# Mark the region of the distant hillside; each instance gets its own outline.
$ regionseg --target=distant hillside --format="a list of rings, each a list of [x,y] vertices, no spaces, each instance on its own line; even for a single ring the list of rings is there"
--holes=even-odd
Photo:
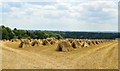
[[[56,32],[58,31],[54,32],[57,33],[64,37],[65,38],[75,38],[88,39],[110,39],[119,38],[120,37],[120,33],[112,32]],[[118,36],[118,34],[119,34],[119,35]]]
[[[1,29],[2,27],[2,39],[14,39],[19,38],[17,39],[23,38],[27,38],[40,39],[44,39],[49,37],[53,37],[58,39],[67,38],[72,38],[87,39],[109,39],[120,38],[120,33],[112,32],[80,32],[66,31],[48,31],[34,30],[19,30],[16,28],[13,29],[15,30],[10,30],[12,29],[8,27],[1,25],[3,26],[0,26]]]

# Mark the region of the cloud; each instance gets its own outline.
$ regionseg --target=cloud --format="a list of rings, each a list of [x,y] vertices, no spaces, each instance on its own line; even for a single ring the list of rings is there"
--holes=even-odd
[[[62,0],[58,0],[55,2],[35,2],[19,2],[5,3],[3,9],[3,17],[5,25],[7,25],[13,27],[22,27],[26,29],[25,25],[29,25],[30,26],[26,28],[29,29],[44,29],[61,30],[75,30],[79,31],[84,30],[92,30],[97,31],[95,30],[102,31],[117,31],[117,14],[118,16],[117,7],[117,3],[113,1],[105,1],[107,0],[102,1],[98,0],[99,1],[94,1],[88,2],[87,0],[83,2],[72,2],[72,0],[71,1],[65,0],[65,2],[60,1]],[[16,26],[14,25],[15,23],[16,25]],[[95,26],[97,27],[92,27]],[[107,27],[109,28],[104,28]]]
[[[0,2],[0,6],[2,6],[2,2]]]

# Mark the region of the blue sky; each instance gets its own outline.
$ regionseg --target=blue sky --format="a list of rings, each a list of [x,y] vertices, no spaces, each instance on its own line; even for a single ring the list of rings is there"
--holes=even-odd
[[[29,1],[24,2],[21,0],[15,2],[14,0],[10,1],[4,0],[6,2],[0,2],[0,16],[2,16],[2,18],[0,18],[1,24],[8,26],[12,28],[24,29],[35,30],[51,30],[70,31],[116,31],[117,33],[118,29],[118,0],[82,0],[77,0],[77,2],[76,2],[73,0],[50,0],[51,2],[47,1],[49,0],[41,1],[40,0],[38,1],[36,0],[27,2]]]

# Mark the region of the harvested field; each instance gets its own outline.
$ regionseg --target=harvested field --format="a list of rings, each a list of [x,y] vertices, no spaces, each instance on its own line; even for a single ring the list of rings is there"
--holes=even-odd
[[[109,41],[101,43],[101,44],[88,47],[82,48],[73,49],[72,51],[68,52],[59,52],[55,50],[57,46],[57,44],[53,45],[49,45],[45,46],[41,44],[38,46],[34,46],[30,47],[28,46],[24,48],[18,48],[20,41],[15,42],[7,41],[1,41],[0,46],[1,47],[2,47],[2,66],[3,69],[36,69],[118,69],[118,42],[116,41]]]

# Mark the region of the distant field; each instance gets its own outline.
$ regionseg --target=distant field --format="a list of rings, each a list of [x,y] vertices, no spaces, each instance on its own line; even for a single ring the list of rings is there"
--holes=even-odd
[[[3,63],[2,65],[3,69],[36,69],[51,69],[49,68],[56,69],[118,69],[118,42],[116,41],[112,41],[106,42],[98,45],[82,48],[77,48],[72,50],[74,51],[66,52],[61,52],[54,50],[57,48],[57,44],[53,45],[49,45],[43,46],[44,45],[30,47],[20,48],[18,48],[20,42],[2,41],[1,40],[0,47],[2,47],[2,57],[3,55],[2,62]]]

